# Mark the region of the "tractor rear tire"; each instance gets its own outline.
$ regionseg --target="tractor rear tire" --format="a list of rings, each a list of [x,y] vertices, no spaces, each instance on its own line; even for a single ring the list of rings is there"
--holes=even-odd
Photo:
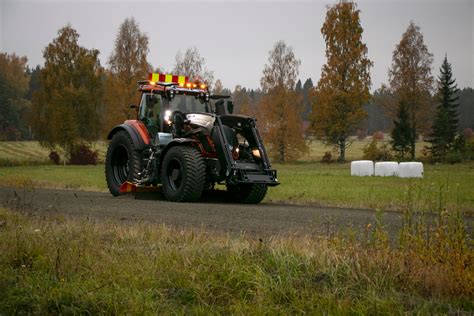
[[[121,185],[126,181],[132,181],[136,179],[141,169],[141,164],[140,153],[136,149],[130,135],[125,131],[120,131],[114,134],[109,144],[106,156],[105,167],[105,173],[107,185],[111,194],[114,196],[118,196],[122,194],[120,190]]]
[[[229,196],[231,201],[238,203],[249,204],[257,204],[261,202],[264,198],[267,192],[267,184],[262,184],[257,183],[255,184],[244,184],[228,186],[227,188]]]
[[[162,164],[161,181],[165,198],[170,201],[181,202],[193,202],[199,200],[204,189],[206,176],[206,167],[200,152],[195,148],[188,146],[177,146],[171,148],[166,154]]]

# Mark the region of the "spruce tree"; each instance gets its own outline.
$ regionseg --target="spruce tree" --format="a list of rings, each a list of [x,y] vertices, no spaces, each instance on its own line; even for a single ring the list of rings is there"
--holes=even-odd
[[[396,118],[394,121],[394,127],[392,130],[391,135],[392,139],[391,144],[393,149],[397,154],[400,159],[405,159],[405,154],[410,152],[413,141],[413,134],[412,129],[410,125],[410,121],[409,116],[408,107],[405,102],[401,101],[399,105]]]
[[[297,83],[296,82],[295,90],[297,93],[302,95],[303,91],[302,83],[300,79],[299,79]]]
[[[448,61],[446,55],[440,70],[440,74],[438,78],[438,93],[437,95],[438,103],[436,115],[432,128],[432,133],[430,136],[431,150],[433,157],[436,161],[440,161],[444,159],[446,155],[452,148],[458,129],[458,101],[459,97],[457,96],[458,90],[453,77],[451,64]]]

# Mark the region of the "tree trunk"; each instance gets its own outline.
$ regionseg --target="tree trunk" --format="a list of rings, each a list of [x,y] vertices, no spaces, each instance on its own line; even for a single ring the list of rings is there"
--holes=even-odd
[[[416,137],[416,125],[414,121],[413,124],[412,129],[411,146],[411,160],[415,160],[415,155]]]
[[[416,118],[415,107],[415,103],[412,99],[411,108],[411,129],[410,146],[411,144],[410,152],[411,160],[415,160],[415,153],[416,133]]]
[[[340,141],[339,142],[339,158],[338,160],[340,163],[344,163],[345,161],[345,148],[346,150],[345,142],[346,141],[342,140]]]
[[[283,141],[281,141],[279,145],[279,162],[284,162],[285,160],[285,147]]]

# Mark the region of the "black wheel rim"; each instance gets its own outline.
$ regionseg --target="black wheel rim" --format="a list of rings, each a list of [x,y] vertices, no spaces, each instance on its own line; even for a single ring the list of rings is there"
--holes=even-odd
[[[119,146],[114,149],[112,156],[111,163],[112,174],[115,182],[120,185],[128,179],[129,169],[129,157],[128,152],[125,146]]]
[[[181,162],[176,159],[172,159],[168,164],[166,171],[167,178],[169,185],[174,191],[178,191],[183,181],[182,171],[183,171]]]

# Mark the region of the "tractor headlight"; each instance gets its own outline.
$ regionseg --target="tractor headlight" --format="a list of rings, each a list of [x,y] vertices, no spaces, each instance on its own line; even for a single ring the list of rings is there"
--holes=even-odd
[[[165,123],[166,121],[168,125],[171,125],[171,121],[170,119],[172,112],[170,110],[166,110],[165,113],[164,117]]]
[[[257,158],[261,158],[261,155],[259,149],[252,149],[252,155]]]

